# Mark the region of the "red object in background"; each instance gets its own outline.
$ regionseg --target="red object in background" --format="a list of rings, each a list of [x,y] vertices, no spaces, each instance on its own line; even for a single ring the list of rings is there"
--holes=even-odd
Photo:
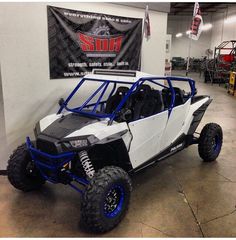
[[[190,29],[192,33],[192,34],[197,36],[198,35],[199,27],[202,21],[201,16],[200,18],[197,14],[197,16],[195,16],[192,22],[191,28]]]
[[[110,36],[103,36],[102,38],[98,36],[87,35],[79,32],[78,34],[78,38],[80,43],[81,49],[86,52],[120,52],[121,47],[122,43],[123,36],[114,37]]]
[[[234,55],[222,55],[221,58],[223,61],[228,62],[233,62],[234,60]]]

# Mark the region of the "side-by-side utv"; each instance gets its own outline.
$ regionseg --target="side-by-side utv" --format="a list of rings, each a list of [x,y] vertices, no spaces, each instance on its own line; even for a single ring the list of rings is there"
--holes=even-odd
[[[136,71],[100,70],[94,70],[92,74],[86,76],[80,80],[78,84],[68,97],[59,101],[60,107],[57,113],[46,116],[35,125],[35,140],[26,137],[26,143],[18,147],[10,157],[7,170],[10,183],[16,188],[26,192],[37,189],[47,181],[55,184],[60,183],[69,185],[82,194],[81,215],[81,221],[93,232],[104,232],[112,229],[120,222],[127,212],[131,191],[131,176],[138,171],[178,152],[193,144],[197,144],[200,157],[206,162],[214,161],[218,156],[221,150],[223,136],[221,127],[215,123],[210,123],[204,126],[200,134],[196,134],[196,130],[203,116],[206,109],[212,100],[209,96],[196,95],[195,83],[191,78],[173,77],[160,77]],[[178,87],[174,87],[174,83],[185,83],[189,85],[189,91],[184,91]],[[92,88],[92,93],[85,97],[85,96]],[[76,98],[78,91],[81,97]]]

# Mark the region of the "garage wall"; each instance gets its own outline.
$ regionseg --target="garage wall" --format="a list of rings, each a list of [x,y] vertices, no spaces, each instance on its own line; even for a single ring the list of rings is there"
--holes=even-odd
[[[167,32],[168,34],[172,34],[172,42],[171,57],[181,57],[185,58],[188,57],[189,38],[186,34],[186,31],[190,28],[191,20],[191,16],[169,16],[168,21],[168,25]],[[206,31],[208,32],[202,32],[202,33],[198,41],[196,41],[192,40],[191,45],[191,54],[190,52],[191,57],[199,58],[203,56],[205,56],[205,50],[211,47],[211,31]],[[211,17],[209,16],[204,16],[203,19],[205,23],[211,22]],[[175,35],[180,32],[183,33],[183,36],[179,38],[176,38]]]
[[[212,35],[211,48],[214,49],[214,47],[219,45],[222,41],[231,40],[235,40],[236,38],[236,30],[235,26],[236,22],[231,23],[227,23],[223,22],[229,17],[234,16],[236,17],[236,6],[231,6],[225,11],[221,13],[217,13],[213,15],[213,24]]]
[[[46,115],[54,112],[58,109],[57,102],[60,97],[66,96],[77,83],[79,79],[49,80],[48,36],[47,31],[47,18],[46,3],[0,3],[0,57],[2,77],[2,82],[3,96],[5,111],[5,122],[7,146],[5,150],[8,154],[18,145],[23,142],[27,135],[33,136],[33,128],[36,122]],[[167,19],[167,13],[150,11],[151,31],[151,39],[143,42],[142,53],[142,70],[153,74],[164,75],[165,50]],[[101,13],[143,18],[144,16],[144,10],[125,6],[121,6],[107,3],[53,3],[48,5]],[[6,165],[6,158],[0,159],[0,169],[4,169]]]

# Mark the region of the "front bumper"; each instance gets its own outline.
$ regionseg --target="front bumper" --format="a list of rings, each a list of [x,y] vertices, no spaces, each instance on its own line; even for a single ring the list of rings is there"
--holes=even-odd
[[[87,179],[80,178],[71,173],[69,170],[64,169],[65,164],[66,165],[75,158],[77,153],[75,152],[68,152],[54,155],[46,153],[42,151],[35,148],[32,143],[29,137],[27,137],[26,140],[26,144],[29,151],[32,159],[35,164],[35,165],[44,179],[53,183],[60,183],[62,174],[66,175],[72,181],[74,180],[83,185],[89,184],[88,183]],[[67,183],[70,185],[74,188],[76,188],[75,186],[70,183]]]

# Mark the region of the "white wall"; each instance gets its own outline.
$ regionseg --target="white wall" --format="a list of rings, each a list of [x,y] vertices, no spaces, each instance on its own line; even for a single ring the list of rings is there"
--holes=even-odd
[[[213,26],[212,33],[211,48],[214,49],[214,47],[219,45],[222,41],[232,40],[236,40],[236,22],[230,23],[226,23],[224,22],[227,18],[232,16],[236,16],[236,6],[232,6],[225,11],[221,13],[217,13],[213,15]]]
[[[172,40],[171,57],[182,57],[184,58],[188,57],[188,53],[189,45],[190,40],[186,34],[186,31],[190,28],[191,20],[191,16],[169,16],[168,21],[168,25],[167,32],[168,34],[172,34]],[[206,55],[205,54],[206,49],[210,48],[211,44],[211,31],[206,31],[208,32],[202,32],[198,41],[196,41],[192,40],[191,45],[191,49],[190,56],[192,57],[199,58]],[[204,16],[203,19],[205,23],[207,23],[211,21],[210,17],[208,16]],[[180,32],[183,33],[183,36],[179,38],[176,38],[175,35]]]
[[[2,77],[2,83],[5,113],[5,123],[7,139],[8,152],[24,141],[27,135],[32,136],[34,126],[37,121],[46,115],[56,111],[58,107],[57,102],[60,97],[65,96],[71,91],[78,81],[77,79],[49,80],[48,34],[47,31],[47,18],[46,3],[0,3],[0,57]],[[143,42],[142,55],[142,70],[149,73],[161,75],[164,74],[165,48],[167,20],[167,14],[158,12],[150,11],[151,31],[151,39]],[[115,5],[107,3],[53,3],[49,5],[80,10],[125,16],[143,18],[144,16],[144,10],[130,7]],[[6,165],[6,159],[0,159],[0,169],[4,169]]]

